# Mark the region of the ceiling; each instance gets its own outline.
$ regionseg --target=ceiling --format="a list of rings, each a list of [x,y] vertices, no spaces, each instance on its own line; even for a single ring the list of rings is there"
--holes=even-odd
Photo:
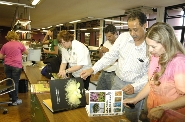
[[[124,15],[125,11],[125,10],[134,8],[142,6],[153,7],[155,8],[164,6],[165,7],[184,3],[185,1],[183,0],[66,0],[41,0],[41,2],[34,8],[27,8],[27,9],[22,6],[12,5],[14,6],[2,5],[0,3],[0,26],[4,26],[11,27],[14,22],[15,18],[21,15],[22,12],[24,18],[30,18],[31,22],[31,26],[36,29],[50,26],[59,24],[63,23],[62,24],[79,19],[86,21],[91,20],[86,17],[95,17],[92,19],[100,19],[114,16],[123,15]],[[31,0],[3,0],[5,1],[19,3],[29,5]],[[16,8],[18,12],[16,14]]]

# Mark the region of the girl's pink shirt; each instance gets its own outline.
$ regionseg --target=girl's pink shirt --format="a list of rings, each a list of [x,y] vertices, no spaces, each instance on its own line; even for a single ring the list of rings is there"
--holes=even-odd
[[[10,41],[6,43],[6,45],[5,43],[1,49],[0,53],[4,55],[5,55],[4,62],[4,64],[19,68],[22,68],[22,53],[26,50],[25,46],[21,43],[17,41]]]

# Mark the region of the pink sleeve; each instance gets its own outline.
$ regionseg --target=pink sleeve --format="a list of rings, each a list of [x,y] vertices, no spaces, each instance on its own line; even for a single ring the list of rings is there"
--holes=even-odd
[[[185,94],[185,56],[183,57],[177,58],[174,62],[174,78],[175,84],[177,91],[181,94]]]

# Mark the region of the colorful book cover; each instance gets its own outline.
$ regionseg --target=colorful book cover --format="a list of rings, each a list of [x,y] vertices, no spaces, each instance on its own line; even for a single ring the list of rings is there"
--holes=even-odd
[[[121,115],[124,113],[122,112],[123,106],[122,102],[123,100],[123,92],[120,90],[91,90],[87,93],[89,93],[89,103],[90,104],[86,105],[86,108],[88,116],[110,116]]]
[[[31,84],[31,93],[49,93],[50,91],[50,89],[48,81],[41,80],[43,81],[38,81],[38,83],[36,84]]]

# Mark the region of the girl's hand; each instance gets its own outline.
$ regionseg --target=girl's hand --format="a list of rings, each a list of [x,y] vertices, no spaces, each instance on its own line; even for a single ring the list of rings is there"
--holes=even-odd
[[[127,103],[136,104],[138,102],[135,102],[135,98],[127,98],[123,100],[123,103],[125,107],[129,107],[130,106],[126,105]]]
[[[157,120],[161,118],[165,110],[162,106],[157,106],[159,107],[156,107],[150,110],[149,114],[148,112],[148,117],[149,119],[157,121]]]
[[[66,73],[66,71],[64,70],[60,70],[62,71],[59,71],[58,75],[57,73],[58,77],[63,77],[61,78],[66,79],[67,78]]]

